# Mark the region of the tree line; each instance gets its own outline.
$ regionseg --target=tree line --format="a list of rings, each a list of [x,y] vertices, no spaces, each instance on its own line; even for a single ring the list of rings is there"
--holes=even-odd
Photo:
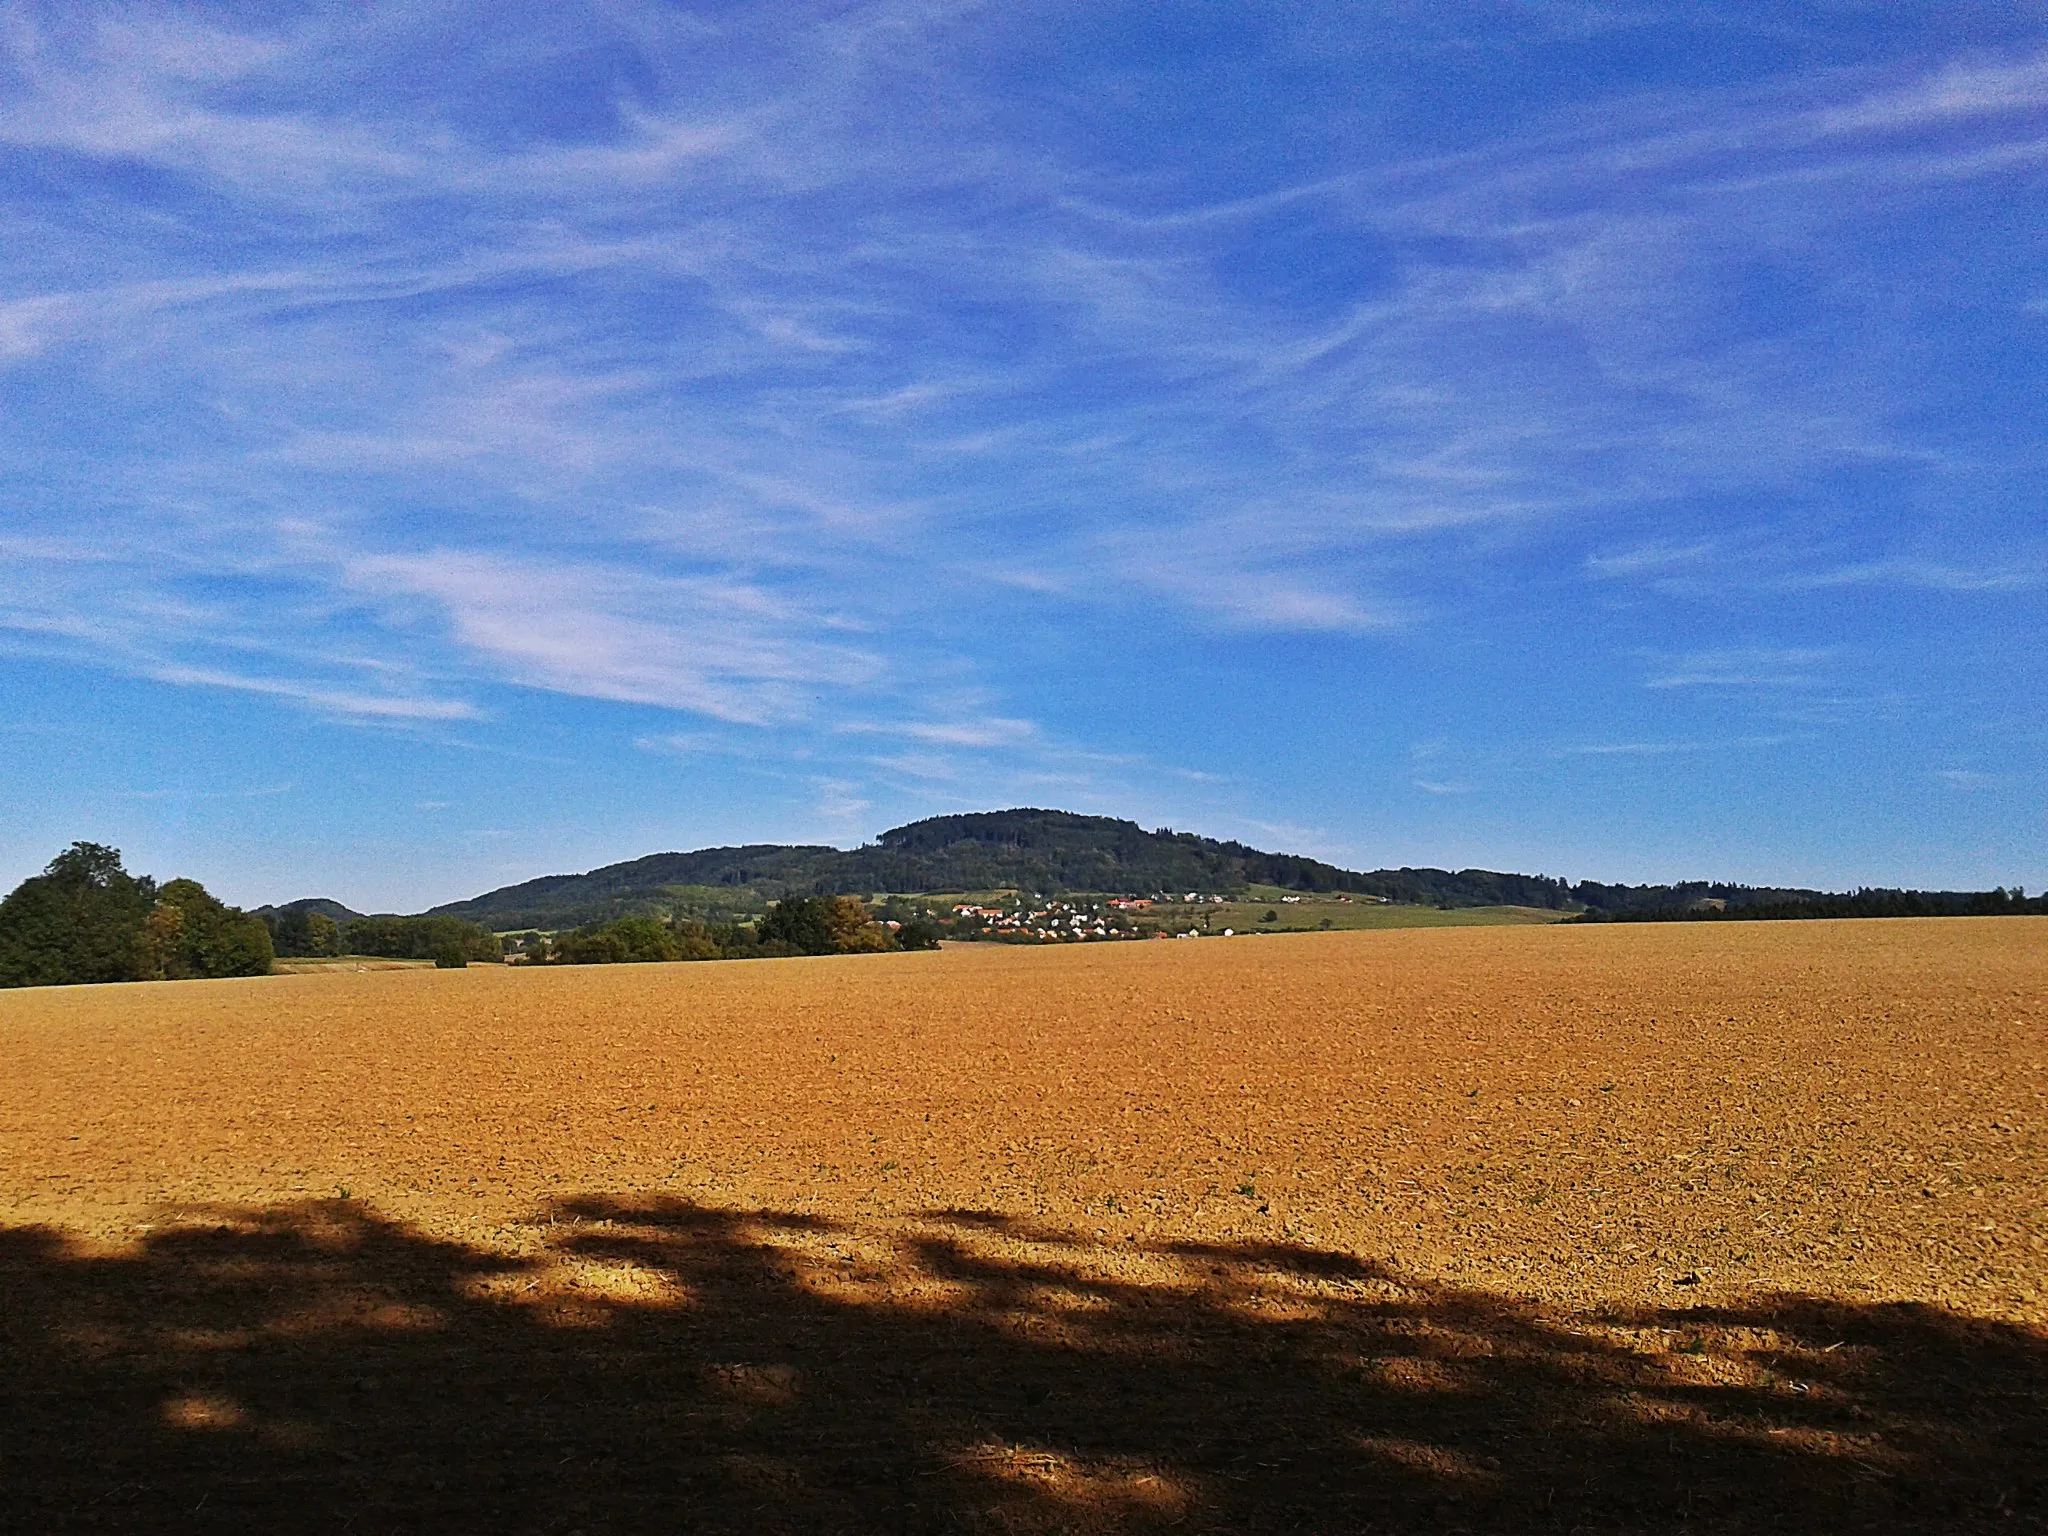
[[[763,958],[936,949],[942,929],[928,917],[919,914],[893,928],[876,918],[862,899],[852,896],[791,897],[773,904],[755,923],[707,923],[684,918],[629,916],[553,936],[535,934],[524,940],[519,951],[529,964],[592,964]]]
[[[500,961],[503,951],[498,935],[476,924],[449,917],[429,916],[416,917],[372,916],[354,918],[341,927],[345,953],[398,959],[433,960],[437,966],[459,968],[470,963]]]
[[[1868,888],[1841,895],[1818,894],[1790,899],[1679,907],[1662,906],[1610,911],[1587,910],[1566,921],[1576,923],[1706,921],[1959,916],[2048,915],[2048,894],[2029,899],[2021,889],[1996,888],[1987,892],[1937,892]]]
[[[278,958],[360,955],[431,961],[444,968],[503,959],[508,945],[528,963],[591,964],[868,953],[937,948],[942,929],[926,914],[906,907],[907,922],[885,923],[854,896],[793,897],[774,904],[754,923],[712,924],[633,915],[558,935],[532,935],[509,942],[476,923],[448,916],[365,916],[342,922],[318,910],[270,910],[258,915],[224,904],[190,878],[158,883],[126,871],[118,849],[80,841],[0,901],[0,987],[265,975]]]
[[[275,951],[263,920],[217,900],[193,879],[174,879],[159,886],[151,877],[128,874],[117,848],[78,841],[0,901],[0,986],[11,987],[261,975],[270,973]]]

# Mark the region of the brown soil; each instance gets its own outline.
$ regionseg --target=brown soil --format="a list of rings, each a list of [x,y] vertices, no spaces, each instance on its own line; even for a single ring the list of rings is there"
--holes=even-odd
[[[0,994],[0,1334],[11,1357],[0,1405],[0,1523],[26,1528],[907,1529],[2044,1529],[2048,1123],[2048,919],[1938,921],[1439,930],[686,966],[360,973]]]

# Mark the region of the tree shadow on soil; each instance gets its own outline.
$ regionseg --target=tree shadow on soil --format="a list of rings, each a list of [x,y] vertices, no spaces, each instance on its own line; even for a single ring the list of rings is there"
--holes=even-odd
[[[214,1213],[210,1223],[164,1229],[120,1257],[89,1256],[43,1228],[0,1231],[0,1524],[16,1529],[935,1531],[1516,1531],[2040,1530],[2048,1523],[2048,1338],[1915,1306],[1850,1307],[1787,1295],[1734,1307],[1570,1316],[1502,1297],[1421,1283],[1338,1253],[1275,1245],[1096,1243],[977,1212],[944,1212],[886,1231],[785,1214],[591,1198],[560,1206],[542,1255],[513,1259],[426,1238],[342,1201]]]

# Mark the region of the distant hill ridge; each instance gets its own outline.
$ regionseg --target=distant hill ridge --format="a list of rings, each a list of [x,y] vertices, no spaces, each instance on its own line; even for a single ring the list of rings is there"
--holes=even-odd
[[[752,845],[655,854],[580,874],[544,876],[430,910],[499,929],[556,929],[702,902],[703,889],[730,892],[736,907],[797,895],[948,892],[1015,888],[1050,895],[1071,892],[1223,892],[1256,883],[1305,892],[1348,892],[1414,904],[1444,906],[1518,905],[1557,909],[1678,904],[1714,897],[1734,904],[1808,897],[1821,893],[1697,883],[1656,887],[1577,885],[1549,877],[1470,869],[1409,868],[1353,871],[1299,855],[1274,853],[1165,828],[1149,831],[1131,821],[1035,807],[928,818],[883,832],[874,843],[846,851],[823,845]]]
[[[306,912],[318,912],[341,924],[365,915],[329,898],[303,898],[281,904],[267,905],[254,909],[253,915],[260,917],[282,916]]]

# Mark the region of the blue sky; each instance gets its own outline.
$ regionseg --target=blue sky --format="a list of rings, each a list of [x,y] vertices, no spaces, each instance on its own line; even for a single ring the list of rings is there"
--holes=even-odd
[[[1357,864],[1479,865],[1593,878],[1966,886],[2048,883],[2048,476],[2048,8],[2040,4],[1146,3],[103,5],[0,4],[0,824],[0,883],[86,837],[247,904],[315,893],[398,910],[659,849],[753,840],[855,842],[922,814],[1030,803],[1123,815]]]

